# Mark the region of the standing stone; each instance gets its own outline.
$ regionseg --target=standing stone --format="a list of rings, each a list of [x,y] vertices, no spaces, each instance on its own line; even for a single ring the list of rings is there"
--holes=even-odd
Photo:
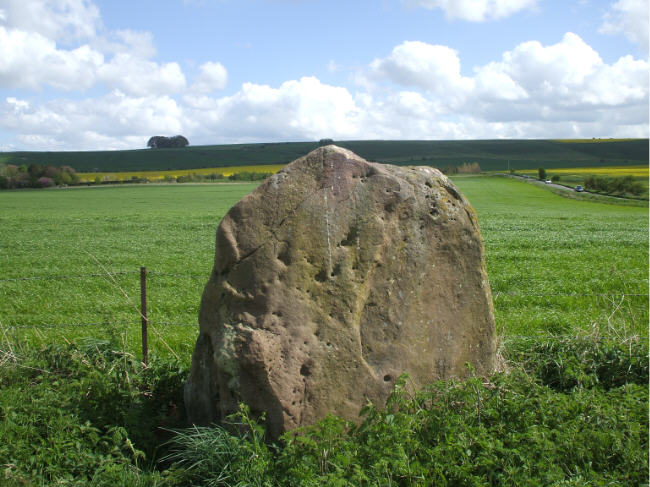
[[[442,173],[429,167],[404,168],[368,162],[348,150],[332,145],[322,147],[291,163],[237,203],[222,220],[217,231],[214,267],[203,294],[199,316],[200,330],[185,391],[185,400],[190,420],[196,424],[216,423],[237,410],[239,402],[246,402],[255,414],[266,412],[268,432],[273,439],[285,431],[313,423],[330,413],[357,422],[360,409],[368,400],[382,406],[399,375],[406,371],[417,388],[439,379],[466,375],[469,361],[478,374],[491,374],[495,364],[495,329],[491,296],[477,217],[469,203]]]

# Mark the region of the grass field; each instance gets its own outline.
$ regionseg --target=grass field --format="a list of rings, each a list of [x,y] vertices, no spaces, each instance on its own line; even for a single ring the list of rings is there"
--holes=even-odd
[[[81,325],[91,323],[115,323],[118,330],[128,322],[137,331],[138,317],[117,286],[105,274],[101,265],[110,272],[128,273],[116,276],[117,283],[138,303],[138,270],[142,264],[150,270],[150,319],[155,323],[195,324],[201,292],[211,269],[216,224],[230,206],[255,187],[255,183],[228,185],[108,188],[10,192],[0,193],[2,236],[0,320],[6,327],[69,324],[74,326],[53,326],[48,333],[69,337],[102,331],[104,325],[89,328]],[[634,296],[647,293],[648,245],[647,209],[621,207],[567,200],[541,189],[506,179],[490,177],[462,177],[455,180],[477,210],[486,244],[488,270],[495,300],[498,327],[500,334],[572,333],[576,330],[610,326],[625,333],[644,334],[648,318],[647,296]],[[195,330],[161,325],[171,341],[191,347]],[[73,276],[54,280],[40,276]]]
[[[483,171],[503,171],[508,168],[525,169],[568,167],[580,167],[648,164],[648,139],[615,139],[601,140],[596,144],[590,139],[565,141],[543,140],[425,140],[403,141],[378,140],[352,141],[335,141],[336,144],[349,149],[370,161],[411,165],[430,165],[436,167],[458,166],[464,163],[478,162]],[[288,142],[276,143],[194,146],[178,149],[78,152],[20,152],[0,153],[0,162],[18,165],[33,163],[58,166],[70,165],[78,172],[104,172],[193,169],[246,165],[286,164],[318,147],[318,142]]]
[[[495,377],[487,386],[477,378],[464,385],[441,384],[415,398],[397,394],[390,412],[369,409],[366,425],[354,431],[333,419],[277,451],[266,448],[254,423],[251,435],[238,439],[219,430],[186,432],[178,437],[177,466],[151,464],[165,452],[158,427],[178,427],[182,422],[182,386],[197,334],[196,323],[201,292],[212,268],[216,224],[229,208],[257,184],[170,185],[11,191],[0,193],[0,438],[0,483],[20,485],[202,485],[209,476],[227,475],[221,485],[440,485],[637,485],[647,479],[648,209],[569,200],[540,188],[505,178],[481,176],[454,179],[478,213],[485,244],[498,330],[512,374]],[[152,366],[145,370],[138,364],[141,318],[126,298],[139,303],[139,266],[149,268],[149,316],[153,324],[150,340]],[[114,283],[104,270],[116,273]]]

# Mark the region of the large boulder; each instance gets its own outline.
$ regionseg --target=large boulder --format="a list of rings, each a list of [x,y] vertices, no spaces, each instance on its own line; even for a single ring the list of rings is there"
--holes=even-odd
[[[254,413],[265,412],[269,434],[274,438],[285,431],[315,422],[331,413],[355,422],[364,403],[383,404],[399,375],[406,371],[417,388],[438,379],[466,375],[468,361],[479,375],[492,373],[495,362],[495,329],[491,295],[476,214],[465,198],[441,172],[428,167],[405,168],[368,162],[349,151],[332,145],[320,148],[286,166],[235,205],[222,220],[217,230],[214,268],[203,294],[199,315],[200,331],[185,392],[185,400],[190,420],[198,425],[218,422],[237,410],[239,402],[246,402]]]

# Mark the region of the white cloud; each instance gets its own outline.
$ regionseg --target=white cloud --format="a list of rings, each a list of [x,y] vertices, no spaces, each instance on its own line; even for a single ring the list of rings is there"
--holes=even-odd
[[[199,138],[209,137],[223,141],[268,140],[287,140],[318,139],[324,137],[354,136],[358,129],[356,122],[358,111],[352,96],[345,88],[323,84],[315,77],[304,77],[299,80],[293,80],[282,83],[278,88],[252,83],[244,83],[239,91],[233,95],[216,99],[205,96],[189,95],[183,98],[188,107],[188,120],[192,121],[192,129]]]
[[[603,24],[601,25],[600,32],[610,34],[622,34],[630,41],[638,44],[647,55],[649,48],[649,4],[648,0],[618,0],[612,4],[611,9],[605,14]]]
[[[42,105],[34,106],[27,101],[10,97],[0,104],[0,128],[18,133],[17,140],[33,149],[121,149],[145,147],[147,138],[153,134],[162,133],[176,134],[184,132],[182,110],[174,99],[164,96],[130,97],[116,90],[102,97],[82,100],[55,100]]]
[[[566,33],[561,42],[550,46],[544,46],[537,41],[524,42],[511,51],[505,53],[500,63],[492,64],[491,68],[496,71],[501,71],[517,82],[530,96],[536,99],[557,99],[558,96],[563,97],[576,95],[576,88],[583,86],[586,78],[594,74],[603,64],[602,60],[598,54],[578,36],[572,33]]]
[[[463,96],[472,86],[472,81],[460,74],[460,60],[456,51],[446,46],[438,45],[433,45],[418,41],[406,41],[394,48],[388,57],[374,60],[370,63],[368,77],[372,80],[388,80],[401,86],[418,88],[436,95],[447,94],[451,101]]]
[[[97,35],[101,25],[98,8],[89,0],[6,0],[0,18],[0,88],[17,88],[31,90],[40,90],[46,86],[65,91],[84,91],[100,83],[110,90],[115,88],[135,96],[174,94],[186,88],[186,81],[179,65],[173,62],[161,64],[150,60],[156,53],[152,33],[129,30],[119,30],[103,36]]]
[[[96,75],[99,82],[103,82],[110,88],[117,88],[129,94],[139,96],[145,96],[150,94],[169,95],[182,91],[187,83],[180,67],[177,63],[171,63],[159,64],[124,53],[115,55],[109,62],[102,65],[98,68]]]
[[[429,9],[441,9],[445,12],[447,19],[457,19],[474,22],[480,22],[508,17],[520,11],[528,9],[535,9],[538,0],[407,0],[407,5]]]
[[[648,62],[626,56],[611,64],[606,64],[594,49],[573,33],[566,33],[559,43],[545,46],[536,41],[525,42],[504,53],[501,59],[475,68],[473,77],[461,75],[459,54],[445,46],[436,46],[418,42],[406,42],[396,46],[388,56],[371,61],[368,71],[361,76],[361,87],[383,95],[364,107],[364,121],[379,124],[393,123],[395,128],[383,132],[398,138],[409,138],[417,133],[431,137],[464,135],[470,138],[486,136],[529,137],[544,132],[534,127],[543,127],[552,134],[564,129],[577,137],[585,127],[584,134],[607,136],[607,126],[642,127],[632,130],[637,134],[647,130],[648,81]],[[419,91],[392,91],[401,87]],[[375,85],[370,85],[367,80],[375,81]]]
[[[73,49],[59,49],[55,42],[39,34],[0,27],[0,88],[17,88],[38,90],[47,85],[63,91],[86,90],[98,83],[104,83],[109,89],[118,88],[133,95],[160,94],[172,94],[185,88],[185,78],[178,64],[174,63],[159,64],[127,53],[118,53],[108,60],[102,53],[85,44]]]
[[[531,109],[542,106],[548,110],[560,112],[571,107],[587,109],[594,106],[613,106],[647,102],[648,96],[647,76],[648,72],[648,63],[643,60],[635,60],[630,56],[623,57],[611,65],[605,64],[596,51],[575,34],[567,33],[559,43],[547,47],[536,41],[522,43],[511,51],[504,53],[500,62],[492,63],[478,69],[477,80],[489,71],[492,75],[505,76],[510,80],[499,87],[495,85],[494,91],[512,89],[516,96],[511,100],[523,100]],[[569,112],[564,116],[571,116]]]
[[[99,9],[89,0],[3,0],[2,13],[0,20],[7,27],[40,34],[46,38],[62,42],[70,42],[75,40],[92,38],[101,24]]]
[[[85,46],[70,50],[57,49],[55,42],[37,33],[30,33],[20,30],[10,29],[0,26],[0,88],[23,88],[36,90],[47,84],[58,89],[67,90],[85,89],[91,86],[95,82],[97,69],[103,64],[104,58],[102,54]]]
[[[502,101],[514,101],[528,98],[529,96],[525,89],[520,86],[510,75],[505,72],[503,68],[496,63],[491,63],[481,68],[476,70],[475,83],[475,96],[485,100]]]
[[[153,36],[150,32],[142,31],[137,31],[126,29],[115,31],[112,35],[113,39],[101,37],[96,38],[92,43],[93,47],[104,53],[126,53],[138,58],[149,59],[155,56],[157,51],[154,44]]]
[[[586,81],[580,100],[585,103],[592,105],[621,106],[645,103],[647,109],[648,91],[648,79],[649,65],[647,61],[634,59],[629,55],[621,58],[612,65],[602,65],[598,71]]]
[[[199,74],[195,82],[191,87],[192,91],[201,94],[208,94],[215,91],[225,89],[227,82],[227,70],[221,63],[215,62],[206,62],[199,67]]]

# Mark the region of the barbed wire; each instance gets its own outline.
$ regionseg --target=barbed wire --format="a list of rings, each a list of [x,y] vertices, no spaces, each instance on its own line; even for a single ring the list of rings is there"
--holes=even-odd
[[[142,324],[134,322],[128,322],[130,323],[122,322],[106,322],[84,323],[54,323],[32,324],[4,324],[5,329],[17,329],[50,328],[91,327],[102,326],[129,326],[140,327]],[[149,325],[156,326],[169,326],[192,327],[199,327],[198,323],[184,323],[162,322],[148,322]]]
[[[108,277],[106,273],[90,273],[86,274],[54,275],[31,276],[10,278],[1,278],[0,282],[20,281],[39,280],[59,280],[83,278]],[[205,279],[209,279],[209,274],[205,275],[171,273],[152,271],[147,271],[147,277],[166,276]],[[112,276],[125,275],[140,275],[140,271],[120,271],[118,272],[111,272],[108,274]]]
[[[574,292],[559,293],[555,292],[550,293],[530,292],[504,291],[496,290],[493,287],[492,292],[495,299],[501,296],[544,297],[605,297],[609,298],[622,297],[649,297],[649,293],[626,292],[608,293],[596,293]],[[107,277],[107,273],[89,273],[86,274],[52,275],[30,276],[7,278],[0,278],[0,282],[8,282],[38,280],[61,280],[91,277],[89,278]],[[147,271],[147,277],[181,277],[195,279],[209,279],[209,274],[204,275]],[[110,276],[129,275],[140,275],[140,271],[119,271],[109,273]],[[643,284],[647,284],[647,280],[640,280],[633,283]],[[627,280],[627,285],[631,282]]]
[[[148,276],[163,276],[182,277],[193,278],[204,279],[208,280],[210,276],[209,274],[203,275],[186,274],[172,273],[159,272],[153,271],[149,272],[148,270],[147,275]]]
[[[514,292],[492,291],[495,301],[499,296],[530,297],[604,297],[608,298],[623,297],[646,297],[650,296],[648,293],[617,293],[613,294],[603,293],[520,293]]]
[[[571,292],[533,292],[501,291],[492,289],[493,301],[496,305],[499,298],[511,297],[516,298],[598,298],[615,299],[630,297],[648,298],[650,293],[626,292],[603,293]],[[58,280],[107,277],[130,275],[141,275],[140,270],[136,271],[121,271],[102,273],[28,276],[9,278],[1,278],[0,282],[13,282],[37,280]],[[134,322],[121,322],[102,321],[98,322],[76,323],[8,324],[4,324],[9,328],[17,329],[44,328],[96,327],[101,326],[140,326]],[[195,279],[209,279],[209,274],[204,275],[148,271],[146,277],[175,277]],[[148,321],[153,326],[167,326],[198,327],[198,323],[181,323]],[[640,284],[648,281],[634,281]]]
[[[74,279],[88,277],[106,277],[106,273],[95,273],[91,274],[82,274],[60,275],[29,276],[25,277],[8,278],[4,278],[0,279],[0,280],[5,282],[10,281],[17,281],[40,280],[57,280]],[[125,271],[121,272],[114,272],[110,274],[114,276],[119,275],[138,274],[139,276],[139,271]]]

